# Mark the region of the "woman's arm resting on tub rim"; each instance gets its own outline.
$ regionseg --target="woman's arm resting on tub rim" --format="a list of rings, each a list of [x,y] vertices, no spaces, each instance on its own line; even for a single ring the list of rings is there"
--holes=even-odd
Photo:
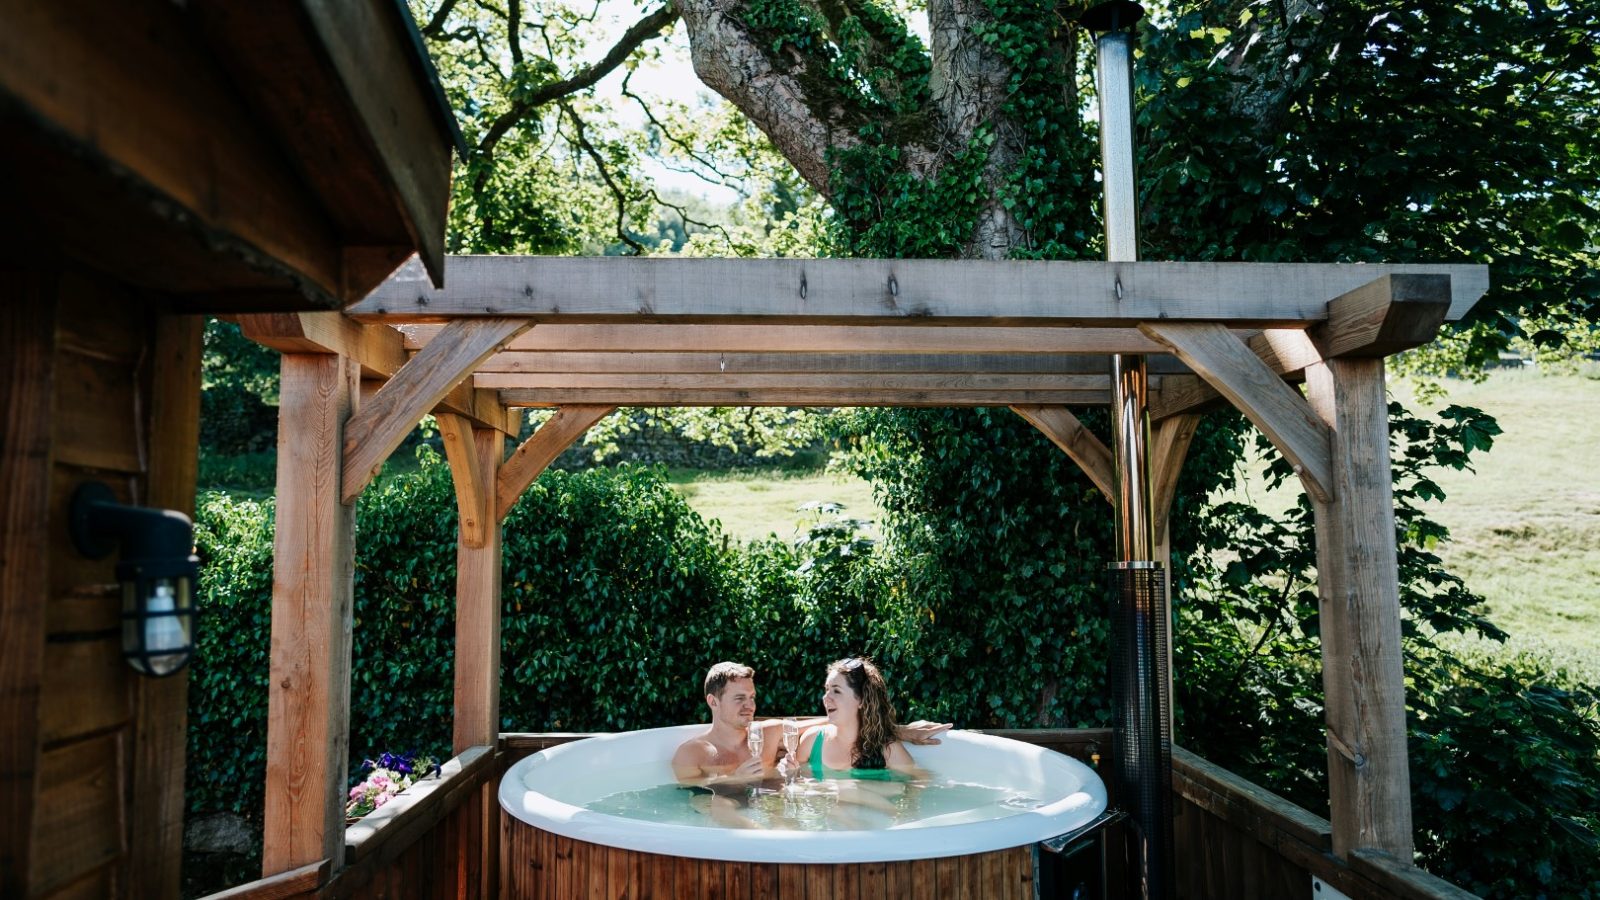
[[[951,723],[936,723],[923,720],[897,726],[896,731],[896,740],[915,745],[936,745],[940,743],[939,736],[952,729]]]
[[[925,720],[919,720],[914,722],[898,725],[896,729],[896,739],[912,745],[936,745],[940,743],[939,737],[952,728],[952,723],[937,723]],[[809,729],[827,723],[826,717],[811,717],[795,720],[802,734]],[[762,727],[770,742],[775,729],[781,725],[782,719],[761,720]]]

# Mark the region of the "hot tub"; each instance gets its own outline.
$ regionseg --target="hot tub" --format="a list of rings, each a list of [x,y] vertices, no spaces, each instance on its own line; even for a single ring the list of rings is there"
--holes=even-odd
[[[629,897],[787,897],[926,896],[1031,897],[1033,844],[1089,824],[1106,806],[1105,788],[1093,769],[1067,756],[1018,741],[960,731],[946,735],[941,745],[911,748],[917,762],[944,778],[994,785],[1025,784],[1037,794],[1038,806],[975,822],[949,815],[872,831],[788,831],[742,830],[644,821],[591,811],[582,806],[606,794],[671,782],[670,757],[680,743],[706,726],[694,725],[596,737],[544,750],[513,764],[501,781],[503,894],[514,897],[624,896]]]

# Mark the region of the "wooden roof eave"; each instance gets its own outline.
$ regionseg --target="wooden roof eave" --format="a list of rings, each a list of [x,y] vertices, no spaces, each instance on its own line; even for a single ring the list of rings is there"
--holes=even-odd
[[[245,98],[271,125],[305,180],[320,197],[342,233],[347,250],[340,299],[343,305],[367,294],[415,250],[434,284],[441,284],[452,147],[465,152],[461,136],[407,8],[393,0],[353,0],[339,3],[299,0],[292,15],[272,4],[240,4],[214,0],[201,0],[190,7]]]
[[[440,274],[452,134],[414,50],[401,5],[381,0],[344,4],[231,4],[208,0],[187,4],[134,4],[111,16],[84,0],[20,6],[0,33],[0,125],[9,139],[0,149],[0,200],[5,200],[4,233],[10,253],[30,259],[59,254],[172,297],[182,311],[215,312],[335,309],[370,290],[419,247],[428,268]],[[366,30],[351,32],[352,16]]]

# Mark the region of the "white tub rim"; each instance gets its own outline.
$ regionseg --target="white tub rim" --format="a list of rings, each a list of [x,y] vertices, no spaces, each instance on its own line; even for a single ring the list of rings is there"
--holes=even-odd
[[[673,746],[706,729],[705,723],[599,735],[540,750],[511,765],[500,783],[500,803],[506,813],[529,825],[568,838],[645,853],[734,862],[777,863],[857,863],[903,861],[983,853],[1032,844],[1082,827],[1104,811],[1107,799],[1103,783],[1091,767],[1063,754],[1021,741],[967,731],[951,731],[944,739],[957,745],[978,745],[1003,752],[1041,754],[1041,763],[1063,775],[1070,773],[1079,789],[1036,808],[997,819],[948,825],[868,831],[761,831],[651,822],[591,811],[528,788],[523,779],[530,770],[558,763],[570,754],[587,755],[620,741],[647,739]],[[913,754],[933,749],[912,747]]]

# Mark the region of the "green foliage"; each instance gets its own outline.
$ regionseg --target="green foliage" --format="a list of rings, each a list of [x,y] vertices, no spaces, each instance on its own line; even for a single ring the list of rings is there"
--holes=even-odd
[[[1479,411],[1449,406],[1434,420],[1417,419],[1395,403],[1390,408],[1404,658],[1406,667],[1413,801],[1420,865],[1487,897],[1588,896],[1600,886],[1596,801],[1600,796],[1600,716],[1594,692],[1522,658],[1464,658],[1440,648],[1440,634],[1475,634],[1498,641],[1506,636],[1482,615],[1481,600],[1442,567],[1432,549],[1449,534],[1424,516],[1423,504],[1444,498],[1430,470],[1468,467],[1472,453],[1488,448],[1499,428]],[[1175,654],[1179,740],[1190,748],[1312,810],[1325,811],[1327,792],[1314,534],[1309,507],[1303,498],[1299,507],[1276,521],[1243,504],[1220,503],[1209,516],[1177,526],[1176,541],[1198,545],[1179,577],[1188,603],[1181,607]],[[1293,477],[1281,458],[1268,469],[1271,480]]]
[[[502,726],[505,731],[612,730],[682,723],[703,717],[698,684],[710,662],[738,658],[762,671],[763,707],[778,712],[811,712],[826,660],[857,653],[877,653],[896,640],[897,623],[882,601],[871,545],[857,537],[855,523],[826,517],[794,547],[773,540],[742,550],[691,510],[655,470],[623,467],[574,473],[548,471],[525,493],[504,524]],[[358,509],[351,714],[351,763],[387,749],[449,755],[453,684],[456,509],[448,467],[424,446],[417,471],[381,480],[364,494]],[[273,504],[207,493],[198,504],[197,537],[202,560],[201,623],[191,672],[188,800],[192,810],[225,809],[258,816],[264,775]]]
[[[234,499],[225,494],[202,493],[196,503],[195,534],[197,552],[202,564],[196,602],[202,613],[197,620],[195,655],[189,667],[187,777],[187,800],[190,810],[230,810],[239,812],[259,810],[265,779],[265,766],[272,576],[273,502]]]
[[[1408,719],[1414,813],[1419,854],[1430,871],[1484,897],[1600,897],[1600,698],[1592,686],[1582,686],[1529,657],[1455,657],[1430,651],[1411,658]]]
[[[278,354],[244,337],[236,324],[213,319],[208,322],[203,335],[200,445],[212,453],[232,456],[270,450],[275,445],[279,370]]]
[[[939,258],[959,255],[972,233],[980,203],[988,196],[982,175],[993,134],[981,131],[932,180],[906,170],[902,150],[876,125],[863,125],[861,133],[868,143],[859,148],[835,152],[830,159],[833,185],[832,203],[836,216],[832,237],[840,255],[891,258]]]
[[[1433,374],[1476,371],[1519,334],[1548,347],[1575,325],[1600,319],[1600,278],[1594,249],[1600,230],[1600,157],[1593,92],[1600,75],[1592,17],[1516,4],[1427,0],[1397,6],[1371,0],[1306,7],[1245,2],[1171,4],[1160,27],[1143,31],[1146,64],[1140,68],[1144,241],[1151,258],[1277,261],[1471,261],[1491,264],[1491,290],[1464,325],[1466,339],[1438,361],[1414,354],[1412,369]]]
[[[929,714],[973,726],[1088,726],[1104,724],[1108,714],[1104,683],[1108,628],[1102,564],[1111,557],[1111,526],[1107,503],[1071,461],[1029,424],[1006,409],[984,410],[859,410],[841,423],[838,437],[846,448],[845,465],[874,484],[890,549],[881,563],[889,590],[919,624],[886,651],[905,673],[902,690],[925,701]],[[1229,454],[1229,439],[1208,427],[1196,451]],[[1103,427],[1104,416],[1084,413],[1092,427]]]

